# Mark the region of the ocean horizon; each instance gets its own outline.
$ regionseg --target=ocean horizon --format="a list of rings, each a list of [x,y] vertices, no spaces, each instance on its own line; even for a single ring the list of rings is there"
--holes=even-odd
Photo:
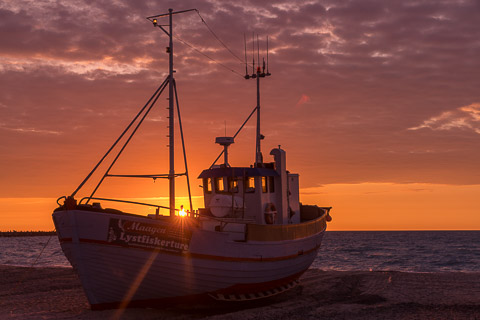
[[[317,256],[310,268],[328,271],[391,271],[414,272],[480,272],[480,231],[327,231]],[[57,236],[29,236],[27,237],[0,237],[0,265],[28,267],[62,267],[71,268],[61,249]]]

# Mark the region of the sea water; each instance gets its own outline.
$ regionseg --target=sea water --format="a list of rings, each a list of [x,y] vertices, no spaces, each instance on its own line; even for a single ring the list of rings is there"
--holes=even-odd
[[[57,236],[29,236],[27,237],[0,237],[0,265],[6,265],[30,267],[72,267],[64,255]]]
[[[453,271],[468,272],[480,272],[480,231],[373,231],[343,232],[327,231],[316,259],[311,267],[326,270],[334,270],[351,271],[355,270],[422,272],[449,272]]]
[[[453,271],[468,272],[480,272],[480,231],[360,231],[356,232],[346,231],[327,231],[325,235],[317,257],[311,267],[323,270],[351,271],[355,270],[421,272],[449,272]],[[0,265],[47,267],[71,267],[63,254],[57,236],[35,236],[33,237],[0,237]]]

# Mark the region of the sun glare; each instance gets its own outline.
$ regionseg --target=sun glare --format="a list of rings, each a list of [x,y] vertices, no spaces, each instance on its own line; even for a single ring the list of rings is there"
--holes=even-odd
[[[183,205],[182,205],[180,210],[178,214],[180,217],[184,217],[187,216],[187,212],[184,210]]]

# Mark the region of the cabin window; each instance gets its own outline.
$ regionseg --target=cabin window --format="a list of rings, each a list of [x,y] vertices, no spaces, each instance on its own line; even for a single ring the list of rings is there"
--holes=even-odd
[[[223,192],[225,191],[225,187],[223,177],[217,177],[219,178],[215,178],[215,186],[216,192]]]
[[[262,187],[262,192],[265,193],[267,192],[267,177],[263,176],[261,177]]]
[[[254,193],[255,191],[255,181],[254,177],[246,177],[245,182],[245,192],[248,193]]]
[[[229,177],[228,180],[229,192],[234,193],[238,193],[238,179],[236,178]]]
[[[211,178],[204,178],[203,180],[203,184],[204,192],[207,193],[211,193],[212,191],[212,182]]]
[[[270,193],[274,193],[275,191],[275,187],[274,178],[273,176],[269,176],[268,178],[269,184],[268,188]]]

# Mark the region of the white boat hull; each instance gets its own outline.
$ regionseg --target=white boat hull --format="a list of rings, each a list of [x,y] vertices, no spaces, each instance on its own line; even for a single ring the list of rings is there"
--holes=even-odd
[[[164,299],[195,297],[205,295],[224,300],[247,300],[271,295],[289,288],[311,264],[315,258],[325,230],[324,216],[316,220],[316,231],[306,236],[296,229],[288,240],[263,239],[261,233],[256,241],[254,228],[248,229],[248,225],[232,224],[234,232],[215,229],[218,220],[204,220],[178,217],[155,219],[140,216],[81,210],[56,210],[53,216],[63,251],[77,272],[90,304],[94,309],[154,303]],[[165,234],[159,235],[159,230],[166,230]],[[184,234],[177,234],[179,230],[183,230]],[[242,235],[247,238],[238,240]],[[246,232],[237,232],[243,228]]]

